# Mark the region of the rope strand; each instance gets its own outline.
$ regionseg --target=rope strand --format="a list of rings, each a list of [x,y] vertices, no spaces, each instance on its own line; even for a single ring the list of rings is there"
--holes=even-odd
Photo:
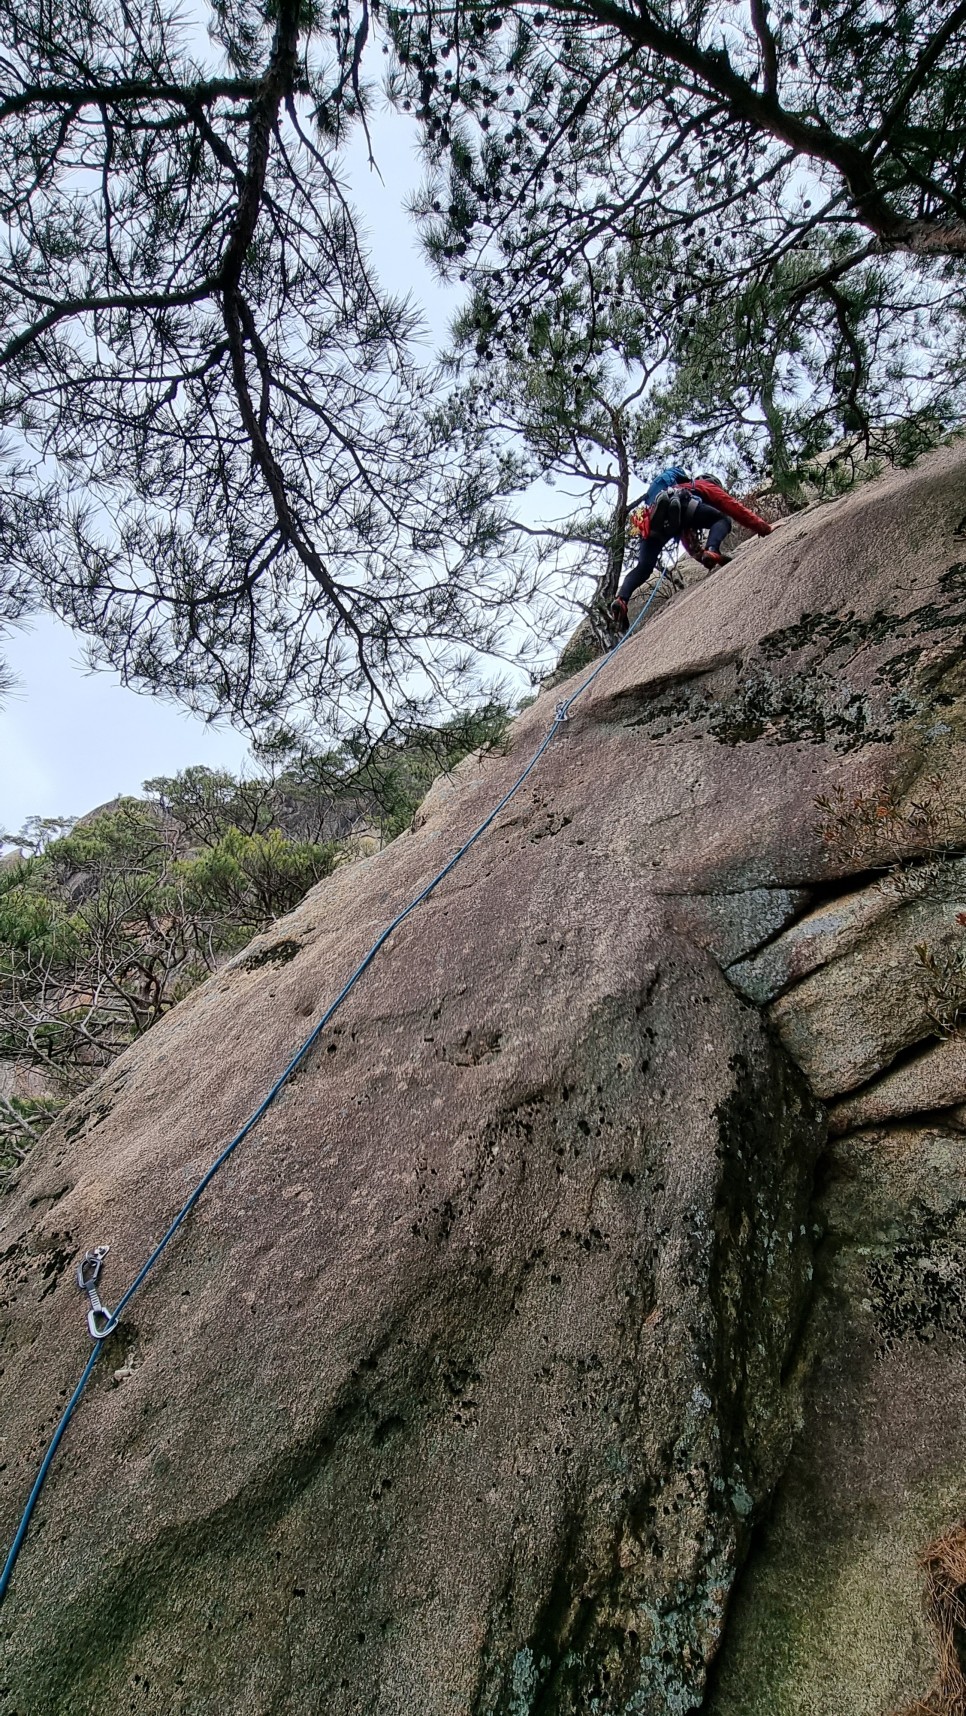
[[[639,615],[624,637],[606,653],[572,696],[558,704],[553,723],[516,780],[493,809],[456,852],[376,939],[258,1106],[217,1157],[185,1201],[119,1301],[102,1330],[46,1450],[0,1576],[0,1607],[4,1601],[35,1507],[60,1442],[98,1361],[104,1339],[116,1329],[118,1320],[220,1169],[264,1116],[313,1047],[318,1038],[397,928],[429,897],[487,831],[533,771],[573,706],[626,644],[643,621],[664,582],[666,574],[662,571]]]

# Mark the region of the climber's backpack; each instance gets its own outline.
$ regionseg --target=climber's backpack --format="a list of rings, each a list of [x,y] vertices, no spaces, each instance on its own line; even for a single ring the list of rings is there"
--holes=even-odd
[[[660,494],[681,484],[686,484],[689,480],[688,473],[679,467],[668,467],[661,471],[651,484],[646,493],[645,502],[648,507],[652,506]]]

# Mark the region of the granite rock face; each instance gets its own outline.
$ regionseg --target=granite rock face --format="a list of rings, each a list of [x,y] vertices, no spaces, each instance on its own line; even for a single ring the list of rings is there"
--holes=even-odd
[[[825,1234],[819,1253],[819,1288],[802,1360],[811,1366],[811,1383],[801,1436],[731,1612],[717,1684],[706,1708],[716,1716],[811,1716],[818,1712],[847,1716],[953,1716],[962,1700],[945,1696],[938,1640],[923,1607],[919,1558],[930,1543],[959,1528],[966,1510],[964,1353],[966,1344],[966,1138],[941,1126],[857,1132],[831,1148],[816,1216]]]
[[[860,1091],[842,1098],[831,1106],[829,1113],[830,1130],[837,1135],[890,1121],[943,1110],[945,1122],[958,1127],[966,1084],[966,1037],[955,1034],[928,1045],[910,1061],[904,1061],[883,1077],[874,1080]]]
[[[512,921],[504,903],[503,925],[520,951],[513,1017],[494,965],[445,988],[440,944],[411,937],[403,996],[389,990],[337,1026],[250,1151],[218,1183],[206,1212],[145,1294],[76,1427],[4,1620],[14,1624],[6,1710],[117,1708],[122,1694],[134,1710],[510,1711],[533,1708],[661,1711],[696,1703],[753,1508],[774,1484],[791,1440],[783,1371],[808,1288],[805,1212],[819,1121],[811,1097],[706,955],[664,936],[592,938],[558,928],[524,953],[529,913]],[[63,1186],[64,1157],[32,1194],[50,1202],[53,1231],[42,1250],[25,1241],[7,1258],[17,1289],[18,1392],[64,1382],[78,1351],[78,1302],[65,1265],[80,1193],[84,1231],[116,1239],[145,1165],[136,1147],[114,1184]],[[228,990],[244,997],[235,1042],[250,1041],[246,1013],[289,1021],[303,996],[295,958],[264,992],[262,975],[237,975]],[[168,1123],[177,1059],[155,1039],[89,1143],[142,1094]],[[195,1171],[215,1092],[200,1107],[189,1101],[174,1172],[143,1206],[155,1222]],[[65,1299],[70,1336],[34,1368],[52,1281]],[[183,1024],[196,1057],[211,1025],[202,1006]],[[539,1002],[528,1009],[522,987],[532,961],[544,963]]]
[[[805,1071],[815,1092],[826,1099],[864,1085],[906,1049],[936,1040],[937,1027],[942,1029],[940,987],[955,979],[956,1005],[966,998],[966,982],[956,966],[966,920],[966,863],[951,861],[933,877],[929,893],[910,902],[885,894],[892,909],[864,929],[850,946],[800,980],[769,1008],[769,1016],[790,1054]]]
[[[966,506],[966,453],[952,448],[745,545],[729,568],[675,598],[607,665],[495,827],[393,938],[271,1112],[223,1170],[127,1313],[66,1436],[0,1618],[2,1716],[118,1710],[268,1716],[683,1716],[694,1710],[872,1716],[925,1693],[934,1671],[915,1555],[966,1513],[966,1481],[957,1474],[964,1330],[955,1307],[962,1241],[961,862],[966,846],[966,565],[955,532]],[[257,1103],[370,943],[498,801],[546,731],[558,691],[519,718],[506,754],[468,760],[432,791],[410,835],[331,879],[144,1038],[50,1133],[0,1213],[0,1534],[10,1536],[48,1435],[87,1355],[84,1309],[72,1272],[87,1246],[110,1241],[103,1297],[116,1301],[190,1188]]]

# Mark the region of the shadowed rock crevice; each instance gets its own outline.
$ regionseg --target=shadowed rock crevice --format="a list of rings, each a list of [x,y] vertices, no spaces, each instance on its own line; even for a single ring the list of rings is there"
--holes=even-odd
[[[753,959],[779,939],[809,908],[811,895],[807,890],[764,883],[732,888],[721,888],[705,891],[694,889],[679,892],[672,889],[660,889],[661,899],[683,901],[685,908],[681,916],[690,934],[712,952],[729,977],[736,962]],[[687,911],[688,903],[698,910]],[[740,982],[733,985],[741,991]]]
[[[917,861],[894,857],[865,872],[812,891],[811,907],[799,913],[762,947],[728,965],[728,974],[737,989],[761,1005],[780,999],[788,990],[818,970],[850,955],[880,925],[918,904],[921,910],[902,919],[909,927],[906,939],[914,953],[913,935],[937,920],[947,925],[952,915],[927,911],[930,906],[955,907],[966,890],[966,860],[958,848],[940,857],[930,856]]]
[[[836,1110],[841,1117],[885,1118],[891,1110],[865,1112],[859,1095],[888,1074],[897,1112],[951,1105],[966,1094],[966,1064],[954,1049],[937,1050],[934,1043],[954,1026],[961,1006],[966,1014],[966,861],[958,857],[890,875],[871,887],[814,907],[756,955],[730,963],[726,973],[739,991],[765,1008],[783,1043],[822,1099],[850,1097]],[[915,1076],[899,1076],[914,1063],[933,1072],[930,1090],[917,1099]]]
[[[966,1245],[966,1141],[961,1134],[910,1126],[892,1131],[871,1131],[831,1142],[820,1176],[816,1216],[825,1236],[816,1257],[817,1298],[805,1335],[810,1375],[801,1435],[736,1591],[728,1637],[706,1704],[707,1716],[767,1716],[776,1711],[843,1710],[849,1716],[910,1716],[935,1673],[935,1635],[921,1600],[920,1555],[935,1523],[963,1517],[966,1500],[961,1454],[966,1417],[962,1378],[966,1355],[966,1322],[962,1314]],[[925,1702],[923,1711],[950,1716],[957,1707]]]
[[[959,1111],[966,1103],[966,1038],[958,1035],[938,1039],[934,1031],[932,1038],[909,1045],[872,1079],[832,1105],[829,1112],[830,1130],[835,1134],[858,1130],[871,1125],[887,1123],[894,1124],[916,1116],[925,1124],[931,1116],[946,1114],[953,1124],[960,1119]]]
[[[662,722],[668,710],[693,706],[697,711],[705,704],[731,692],[741,673],[741,656],[739,651],[725,651],[700,664],[693,664],[678,672],[651,678],[644,684],[632,684],[611,695],[605,690],[597,701],[593,718],[602,722],[614,722],[636,728],[651,719]]]

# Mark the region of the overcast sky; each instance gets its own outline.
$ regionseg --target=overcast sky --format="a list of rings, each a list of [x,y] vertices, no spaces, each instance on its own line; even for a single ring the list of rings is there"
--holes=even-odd
[[[83,666],[83,641],[50,617],[39,618],[29,632],[15,631],[0,647],[20,683],[0,713],[0,832],[15,832],[32,815],[79,815],[122,793],[138,793],[144,780],[158,774],[171,774],[193,763],[238,769],[247,755],[245,742],[228,728],[215,729],[163,702],[125,690],[111,673],[90,674]],[[435,281],[419,250],[414,226],[403,213],[403,204],[420,177],[413,124],[387,112],[377,116],[372,132],[384,184],[367,166],[360,136],[353,159],[353,188],[380,277],[394,291],[411,292],[424,311],[432,344],[441,343],[458,296]]]

